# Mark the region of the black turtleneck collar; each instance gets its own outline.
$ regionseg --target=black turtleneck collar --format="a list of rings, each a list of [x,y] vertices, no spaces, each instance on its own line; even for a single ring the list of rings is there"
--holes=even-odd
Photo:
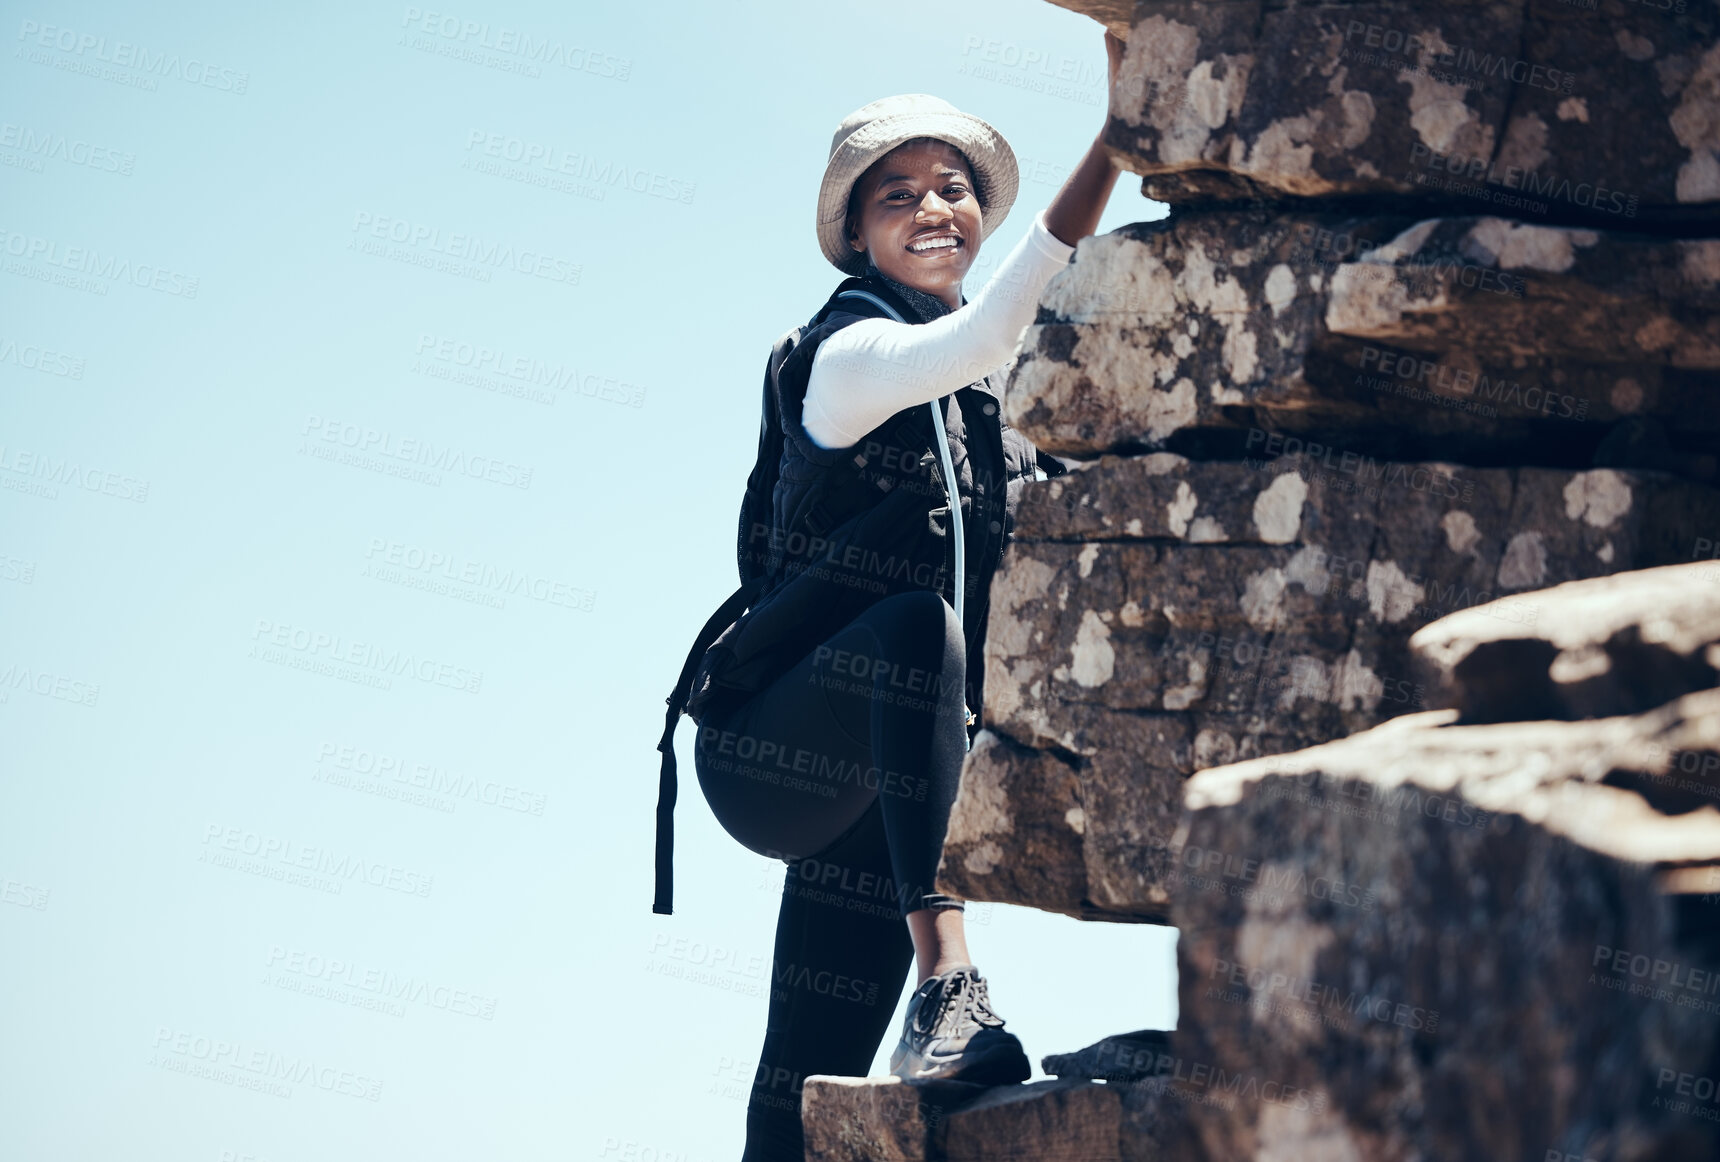
[[[881,282],[905,301],[920,317],[920,322],[927,322],[951,313],[953,308],[937,297],[907,286],[885,275],[872,260],[871,255],[867,254],[864,277]],[[963,295],[964,306],[967,301]]]

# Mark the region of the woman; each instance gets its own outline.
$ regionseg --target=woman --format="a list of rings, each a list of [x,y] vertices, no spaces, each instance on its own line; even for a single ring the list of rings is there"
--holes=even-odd
[[[962,279],[1015,198],[1015,155],[992,127],[934,98],[916,94],[873,102],[847,117],[836,133],[820,196],[817,232],[826,258],[851,277],[818,314],[774,373],[783,447],[767,544],[772,586],[719,641],[767,638],[778,661],[757,688],[704,710],[694,760],[701,787],[718,822],[745,846],[789,863],[777,928],[767,1029],[748,1108],[746,1162],[801,1158],[800,1087],[807,1074],[864,1075],[883,1035],[911,955],[918,979],[890,1066],[898,1077],[1006,1084],[1031,1074],[1020,1042],[1003,1028],[965,944],[962,902],[932,890],[948,818],[983,694],[981,664],[990,581],[1009,535],[1021,481],[1063,468],[1002,422],[1001,377],[1049,279],[1067,264],[1077,240],[1092,233],[1120,173],[1096,139],[1030,232],[971,303],[962,298]],[[943,464],[955,466],[966,584],[955,594],[950,513]],[[1123,42],[1105,34],[1113,82]]]

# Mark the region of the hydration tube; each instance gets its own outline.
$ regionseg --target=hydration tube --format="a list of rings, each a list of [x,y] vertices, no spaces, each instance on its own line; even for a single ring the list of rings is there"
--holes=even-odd
[[[965,592],[965,537],[953,463],[949,449],[946,429],[939,400],[932,400],[927,405],[931,412],[939,449],[941,469],[949,502],[955,560],[954,575],[954,611],[965,638],[964,602]],[[852,288],[837,297],[860,297],[877,305],[898,323],[907,322],[889,303],[867,291]],[[964,748],[971,749],[971,740],[965,728],[976,720],[966,704],[964,688],[963,700]]]

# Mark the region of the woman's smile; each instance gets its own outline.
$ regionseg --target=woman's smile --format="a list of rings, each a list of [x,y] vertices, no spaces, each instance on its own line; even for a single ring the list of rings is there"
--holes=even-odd
[[[866,170],[852,191],[848,227],[849,244],[856,252],[865,252],[882,273],[910,287],[939,298],[954,309],[962,304],[961,282],[975,259],[983,230],[983,215],[968,159],[948,142],[916,138],[894,149]]]
[[[965,244],[959,233],[949,230],[925,232],[912,238],[907,245],[906,250],[918,257],[931,260],[946,259],[956,254]]]

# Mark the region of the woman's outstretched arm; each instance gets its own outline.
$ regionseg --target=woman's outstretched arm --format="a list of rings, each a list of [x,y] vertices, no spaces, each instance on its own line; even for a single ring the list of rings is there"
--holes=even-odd
[[[805,398],[803,420],[807,433],[820,447],[847,448],[899,410],[936,399],[978,380],[1009,361],[1050,279],[1067,265],[1073,248],[1055,239],[1044,226],[1042,212],[1027,236],[1020,241],[975,298],[956,311],[921,325],[871,317],[848,325],[821,343],[814,357]]]
[[[1121,172],[1096,137],[1083,157],[1045,211],[1045,222],[1051,233],[1060,241],[1072,246],[1082,238],[1093,234]],[[1114,88],[1125,43],[1107,30],[1104,36],[1108,58],[1108,88]]]

